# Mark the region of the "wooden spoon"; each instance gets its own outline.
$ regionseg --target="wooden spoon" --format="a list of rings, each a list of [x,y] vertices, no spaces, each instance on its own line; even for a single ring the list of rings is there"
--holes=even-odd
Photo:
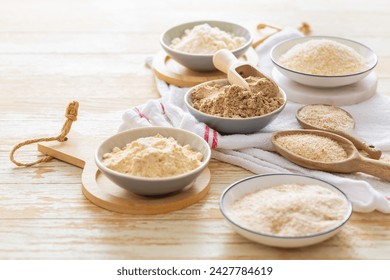
[[[317,130],[292,130],[290,131],[282,131],[274,133],[272,137],[272,143],[277,152],[287,159],[296,164],[307,168],[331,172],[347,173],[358,172],[362,172],[390,181],[390,165],[382,161],[373,160],[362,156],[360,154],[351,141],[339,135],[330,132]],[[340,161],[330,162],[317,161],[302,157],[281,146],[277,141],[278,136],[293,135],[295,134],[311,134],[326,137],[335,140],[340,145],[341,145],[346,152],[348,157],[344,160]]]
[[[348,139],[354,144],[357,149],[365,151],[368,155],[370,157],[374,159],[380,159],[382,154],[381,150],[376,149],[375,146],[367,144],[365,141],[354,134],[353,129],[355,125],[354,122],[352,127],[348,129],[344,129],[340,127],[336,129],[330,129],[324,128],[304,120],[301,116],[300,113],[304,108],[308,106],[313,106],[311,105],[306,105],[298,110],[296,114],[296,118],[302,127],[308,129],[316,129],[325,131],[329,131],[337,134]],[[339,107],[331,105],[325,105],[321,104],[321,106],[330,106],[342,111],[343,111],[350,117],[352,121],[354,121],[352,116],[346,111]]]
[[[248,83],[244,79],[251,76],[256,77],[265,78],[269,80],[278,88],[277,84],[270,78],[262,73],[255,67],[245,62],[240,61],[229,51],[225,49],[221,49],[214,54],[213,59],[213,63],[216,68],[223,72],[227,74],[228,80],[232,84],[236,84],[242,86],[247,89],[250,90]]]

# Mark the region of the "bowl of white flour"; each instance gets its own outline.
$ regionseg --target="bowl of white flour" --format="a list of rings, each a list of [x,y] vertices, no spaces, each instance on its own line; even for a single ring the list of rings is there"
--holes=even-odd
[[[221,49],[226,49],[231,51],[237,58],[244,54],[252,44],[253,39],[251,34],[248,29],[240,25],[233,23],[221,21],[198,21],[181,24],[173,27],[163,32],[160,38],[160,43],[165,51],[170,56],[176,61],[189,69],[200,72],[209,71],[215,71],[216,69],[213,63],[212,59],[215,52]]]
[[[343,192],[333,185],[321,180],[311,177],[293,174],[268,174],[252,176],[239,181],[233,184],[225,190],[221,197],[220,204],[220,209],[228,224],[239,234],[255,242],[275,247],[290,248],[309,246],[323,241],[330,238],[339,232],[349,219],[352,213],[352,204]]]

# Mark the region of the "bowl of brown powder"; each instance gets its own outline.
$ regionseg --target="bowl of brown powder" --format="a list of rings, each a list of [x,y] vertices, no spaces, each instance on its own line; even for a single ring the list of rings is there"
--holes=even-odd
[[[205,123],[222,134],[245,134],[254,133],[259,131],[273,121],[283,109],[286,103],[286,95],[283,90],[278,87],[267,78],[249,77],[245,79],[248,83],[251,90],[248,90],[238,85],[231,85],[226,79],[210,81],[196,86],[190,89],[185,96],[185,104],[191,114],[200,121]]]
[[[220,199],[220,209],[228,224],[239,234],[255,242],[275,247],[292,248],[308,246],[318,243],[330,238],[339,232],[349,219],[352,213],[352,204],[343,192],[335,186],[324,181],[311,177],[294,174],[268,174],[249,177],[234,183],[225,190]]]
[[[338,87],[356,83],[370,74],[377,64],[377,57],[373,50],[366,46],[358,42],[343,38],[326,36],[308,36],[306,37],[290,39],[277,44],[271,51],[271,58],[278,71],[288,78],[302,84],[315,87]]]

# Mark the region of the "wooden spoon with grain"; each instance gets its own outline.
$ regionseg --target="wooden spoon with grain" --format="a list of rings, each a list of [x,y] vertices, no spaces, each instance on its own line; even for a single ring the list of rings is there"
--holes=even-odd
[[[236,84],[242,86],[250,91],[250,88],[248,84],[244,79],[251,76],[256,77],[265,78],[272,82],[276,88],[279,88],[275,82],[270,78],[261,72],[254,66],[244,62],[239,61],[231,52],[225,49],[221,49],[214,54],[213,59],[213,63],[216,68],[223,72],[227,74],[228,81],[232,84]]]
[[[272,137],[272,142],[275,149],[278,153],[295,164],[311,169],[326,171],[331,172],[345,173],[362,172],[390,181],[390,164],[386,163],[382,161],[374,160],[361,156],[360,154],[352,142],[341,136],[330,132],[318,130],[293,130],[289,131],[282,131],[274,133]],[[315,135],[329,138],[337,142],[345,151],[347,155],[346,159],[344,160],[332,162],[328,162],[313,160],[294,153],[283,146],[278,141],[278,137],[292,135],[297,135],[295,134],[304,135]]]
[[[354,144],[357,149],[362,150],[366,152],[370,158],[376,159],[380,159],[382,154],[380,150],[376,149],[375,146],[371,145],[367,143],[362,139],[355,135],[353,129],[355,125],[353,117],[346,111],[339,107],[331,105],[319,104],[315,104],[311,105],[307,105],[299,109],[296,113],[296,118],[302,127],[308,129],[316,129],[320,130],[329,131],[337,134],[348,139]],[[352,123],[351,127],[344,127],[340,125],[337,127],[332,128],[328,128],[324,125],[320,125],[304,118],[302,112],[306,109],[314,106],[329,106],[335,110],[339,110],[343,112],[349,116]]]

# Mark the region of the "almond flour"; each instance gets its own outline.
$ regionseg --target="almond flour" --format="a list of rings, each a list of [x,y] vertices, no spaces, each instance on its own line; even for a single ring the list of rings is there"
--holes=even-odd
[[[315,105],[308,105],[299,110],[298,117],[302,120],[311,125],[317,128],[325,129],[347,131],[345,130],[353,129],[354,125],[354,121],[350,115],[346,112],[338,107],[326,105],[317,104]]]
[[[103,163],[109,168],[118,172],[131,175],[152,178],[158,178],[174,176],[188,172],[200,166],[203,156],[201,153],[193,151],[189,145],[182,146],[172,137],[166,138],[158,134],[153,137],[140,138],[128,144],[122,149],[118,147],[114,148],[111,153],[107,153],[103,155]]]
[[[307,134],[304,133],[300,134],[295,134],[279,136],[275,140],[279,145],[293,153],[300,156],[311,160],[323,162],[335,162],[344,160],[348,158],[347,154],[343,147],[336,141],[327,137],[311,134]]]
[[[187,29],[182,37],[174,38],[171,43],[170,47],[174,49],[188,53],[195,54],[213,54],[217,51],[221,49],[233,50],[237,49],[246,43],[246,39],[244,37],[236,36],[234,34],[226,32],[222,30],[217,27],[212,27],[207,24],[202,24],[196,26],[191,29]]]
[[[280,96],[278,87],[273,84],[269,79],[256,77],[245,78],[250,87],[250,91],[239,85],[225,85],[215,84],[212,86],[206,85],[195,88],[192,94],[192,104],[194,108],[207,114],[223,117],[232,118],[246,118],[264,115],[274,111],[283,105],[284,101],[282,97]]]
[[[239,221],[239,224],[249,229],[265,234],[270,234],[280,236],[290,236],[290,237],[311,235],[329,230],[337,226],[344,220],[348,210],[348,203],[342,196],[333,191],[318,185],[308,185],[286,184],[272,187],[248,194],[235,201],[227,214],[235,221]]]
[[[326,39],[313,39],[300,44],[297,44],[280,57],[279,63],[286,68],[304,73],[318,75],[333,76],[353,74],[366,70],[368,66],[366,60],[356,51],[350,47],[335,41]]]

